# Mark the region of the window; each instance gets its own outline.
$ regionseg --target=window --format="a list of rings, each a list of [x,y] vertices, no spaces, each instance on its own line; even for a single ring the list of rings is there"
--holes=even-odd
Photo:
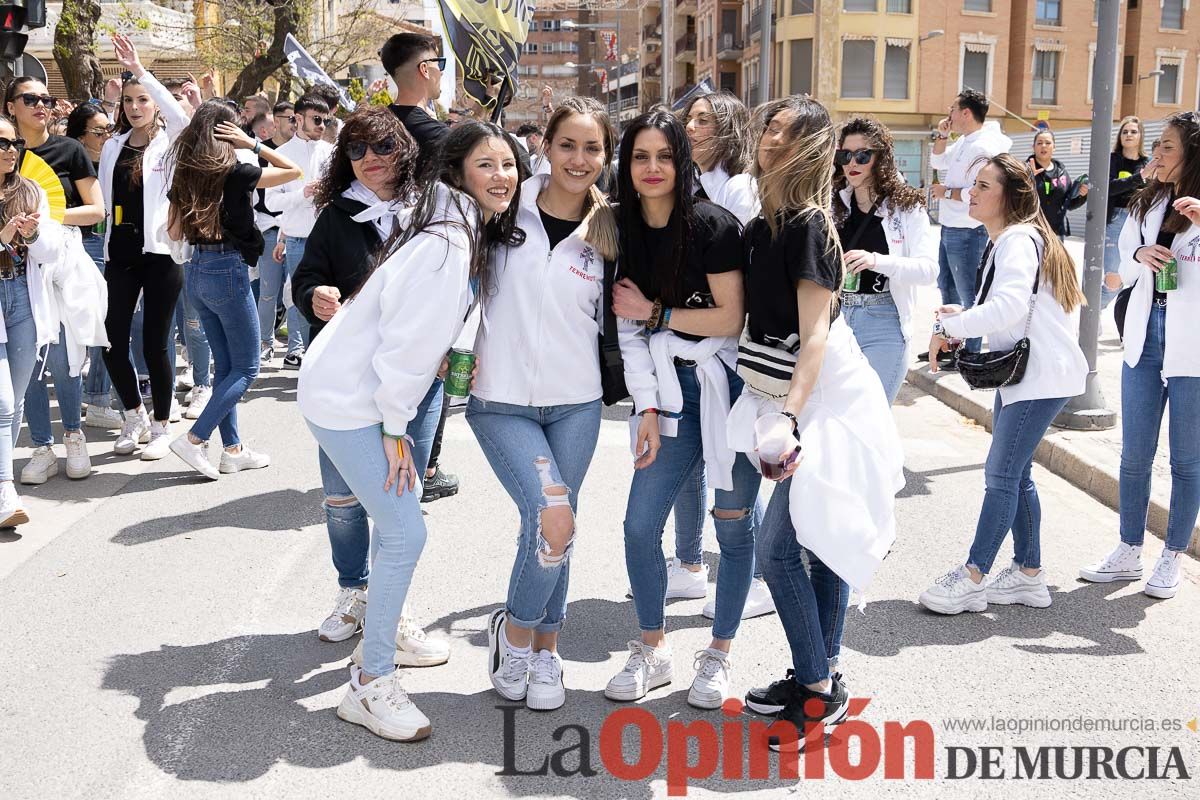
[[[874,98],[874,74],[875,40],[844,40],[842,49],[841,82],[841,97],[846,98]]]
[[[1061,0],[1037,0],[1036,5],[1036,24],[1058,26],[1062,25],[1061,4]]]
[[[791,0],[791,15],[797,15],[810,14],[814,13],[814,0]]]
[[[895,13],[912,14],[912,0],[887,0],[887,4],[886,9],[888,13]]]
[[[1162,0],[1162,6],[1161,27],[1165,29],[1176,30],[1182,30],[1183,26],[1184,6],[1185,0]]]
[[[790,53],[789,94],[812,93],[812,75],[813,39],[803,39],[789,41]]]
[[[992,12],[992,0],[964,0],[963,11],[968,11],[988,13]]]
[[[544,54],[552,54],[557,52],[557,43],[553,42],[547,42],[542,44],[541,52]]]
[[[989,55],[987,51],[978,52],[968,49],[963,53],[962,74],[962,88],[971,88],[987,94],[988,90]]]
[[[1135,66],[1135,57],[1127,55],[1123,57],[1122,78],[1122,83],[1126,85],[1134,84]]]
[[[722,10],[721,15],[721,33],[723,37],[726,34],[730,34],[735,42],[740,39],[740,35],[737,10]]]
[[[720,72],[720,83],[719,90],[723,91],[727,91],[736,95],[737,83],[737,72]]]
[[[890,42],[886,44],[884,71],[884,99],[905,100],[909,98],[909,71],[910,49],[908,45],[899,45]]]
[[[877,11],[878,4],[878,0],[843,0],[843,5],[844,11],[851,12],[869,12],[873,13]]]
[[[1163,105],[1174,105],[1180,102],[1179,92],[1180,84],[1180,64],[1165,62],[1158,65],[1163,74],[1157,77],[1156,103]]]
[[[1032,103],[1040,105],[1055,105],[1057,101],[1057,83],[1059,60],[1059,52],[1035,50],[1033,64]]]
[[[542,31],[552,31],[552,20],[542,20]]]
[[[1138,0],[1129,0],[1128,5],[1129,9],[1138,9]]]
[[[534,42],[526,42],[524,46],[525,52],[527,54],[538,54],[538,43]]]

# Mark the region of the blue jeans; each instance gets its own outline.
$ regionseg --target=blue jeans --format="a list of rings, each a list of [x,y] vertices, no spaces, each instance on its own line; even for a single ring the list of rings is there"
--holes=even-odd
[[[285,276],[286,265],[276,263],[272,255],[278,240],[278,228],[274,227],[263,232],[265,247],[263,254],[258,260],[259,276],[259,289],[257,301],[262,349],[271,344],[275,328],[275,317]],[[291,341],[292,326],[289,321],[289,345]],[[296,240],[302,242],[307,240]]]
[[[568,501],[573,515],[577,513],[578,495],[595,450],[601,419],[600,400],[580,404],[543,407],[522,406],[486,401],[471,396],[465,416],[493,470],[520,511],[521,523],[517,551],[509,581],[506,608],[513,626],[543,632],[557,632],[565,621],[571,556],[575,533],[573,528],[560,556],[552,555],[553,548],[542,533],[542,512],[556,502]],[[566,487],[566,497],[547,491]]]
[[[89,348],[90,365],[83,387],[83,402],[89,405],[111,408],[114,397],[108,371],[103,359],[104,348],[100,347]],[[95,263],[99,271],[104,274],[103,248],[104,244],[103,236],[93,235],[83,238],[82,242],[85,250]]]
[[[190,363],[192,367],[194,386],[211,387],[211,368],[212,354],[208,339],[198,313],[186,292],[182,292],[177,302],[175,313],[175,327],[182,332]],[[172,333],[170,352],[173,373],[176,368],[176,349],[174,345],[175,337]]]
[[[1136,367],[1122,366],[1121,402],[1122,410],[1122,449],[1120,471],[1120,536],[1124,543],[1141,546],[1144,540],[1151,485],[1152,471],[1164,409],[1170,405],[1169,440],[1171,475],[1171,496],[1165,547],[1173,551],[1186,552],[1200,509],[1200,438],[1197,434],[1197,422],[1200,418],[1200,377],[1170,377],[1164,382],[1161,376],[1164,352],[1166,309],[1154,304],[1147,325],[1147,333],[1141,356]]]
[[[1031,476],[1034,454],[1054,418],[1059,414],[1069,398],[1051,398],[1017,402],[1002,407],[999,392],[994,400],[992,442],[985,464],[985,493],[976,532],[967,563],[987,575],[1010,529],[1013,535],[1014,559],[1022,568],[1040,569],[1040,533],[1041,509],[1037,490]]]
[[[656,459],[651,465],[634,473],[624,521],[625,558],[640,627],[644,631],[663,630],[667,576],[662,547],[664,525],[682,487],[696,481],[695,472],[704,468],[700,422],[700,391],[694,367],[676,366],[684,404],[675,436],[663,436]],[[733,467],[733,490],[716,490],[715,509],[745,511],[744,515],[735,519],[713,518],[722,561],[718,576],[713,638],[729,640],[735,638],[754,570],[754,510],[761,478],[757,470],[743,454],[738,454]],[[741,379],[726,367],[731,403],[739,396],[743,385]]]
[[[839,658],[850,588],[812,552],[799,544],[790,514],[790,478],[776,485],[764,515],[756,552],[786,636],[791,654],[795,680],[801,685],[818,683],[829,677]],[[805,552],[811,569],[811,576],[804,566]]]
[[[675,528],[675,556],[682,564],[695,565],[701,564],[703,560],[703,550],[702,546],[704,517],[707,497],[707,487],[705,471],[701,469],[681,487],[673,508]]]
[[[370,599],[363,632],[363,670],[373,676],[387,675],[394,671],[395,637],[412,576],[426,540],[426,528],[420,507],[420,489],[403,491],[399,496],[394,485],[390,491],[383,490],[388,467],[381,428],[378,424],[355,430],[338,431],[322,428],[309,422],[309,427],[321,448],[374,523],[374,557],[369,588]],[[248,277],[246,291],[249,296]]]
[[[942,227],[939,251],[939,265],[938,286],[941,293],[943,304],[961,304],[964,309],[971,308],[974,304],[976,293],[976,279],[983,253],[988,241],[987,229],[981,225],[976,228],[964,228]],[[981,338],[966,339],[966,349],[970,352],[979,352],[981,348]]]
[[[48,374],[53,380],[64,432],[73,432],[81,430],[82,376],[70,377],[69,364],[65,343],[65,327],[60,327],[59,342],[51,344],[44,349],[44,356],[37,360],[25,394],[25,410],[34,447],[53,445],[54,440],[50,414],[50,396],[45,382]]]
[[[900,322],[899,313],[892,296],[889,292],[880,294],[844,294],[842,302],[842,315],[854,334],[858,344],[872,368],[879,377],[890,403],[894,403],[906,376],[907,345]]]
[[[359,587],[367,584],[370,570],[370,530],[367,512],[324,451],[319,448],[318,455],[324,498],[324,505],[333,563],[338,573],[339,585],[343,587]],[[422,479],[428,462],[431,444],[438,425],[443,397],[443,382],[435,379],[408,427],[408,432],[413,439],[415,464]],[[353,501],[346,505],[330,505],[329,499]]]
[[[1106,225],[1104,256],[1104,275],[1119,273],[1120,259],[1118,244],[1121,231],[1128,216],[1128,208],[1116,208],[1113,213],[1113,220]],[[1105,308],[1118,294],[1120,290],[1112,290],[1102,283],[1101,308]]]
[[[293,305],[287,309],[288,339],[288,354],[294,353],[306,349],[310,342],[310,325],[297,306]],[[295,272],[304,254],[307,238],[286,236],[285,239],[287,276],[290,278]],[[260,314],[262,305],[260,300]]]
[[[198,312],[210,345],[215,366],[214,387],[211,399],[190,430],[200,441],[207,441],[219,425],[223,446],[230,447],[241,443],[237,428],[236,406],[257,375],[259,370],[258,319],[249,286],[248,267],[238,252],[202,250],[197,248],[185,272],[186,290],[190,301]]]
[[[19,276],[11,280],[0,280],[0,309],[2,309],[7,338],[7,343],[0,343],[0,481],[13,481],[13,451],[19,436],[26,389],[32,375],[37,357],[36,330],[25,276]]]

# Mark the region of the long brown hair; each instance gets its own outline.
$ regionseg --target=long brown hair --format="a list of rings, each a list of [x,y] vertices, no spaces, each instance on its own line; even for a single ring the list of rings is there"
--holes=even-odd
[[[679,112],[680,121],[686,126],[692,107],[700,100],[707,102],[712,110],[715,130],[712,138],[704,144],[713,149],[714,156],[713,163],[722,167],[728,175],[733,176],[747,171],[752,163],[754,151],[750,128],[750,115],[745,105],[730,91],[721,91],[695,97]]]
[[[0,227],[4,227],[17,214],[28,214],[38,211],[41,203],[41,191],[37,185],[19,174],[21,163],[19,157],[12,171],[4,176],[0,183],[0,193],[3,197],[0,207]],[[6,248],[0,248],[0,268],[11,269],[13,265],[12,257]],[[22,235],[18,231],[10,245],[23,255],[26,249]],[[10,126],[16,132],[16,125],[3,118],[0,123]]]
[[[348,147],[351,142],[377,143],[391,136],[397,143],[389,184],[398,199],[409,200],[416,195],[415,164],[419,151],[415,141],[397,117],[387,107],[362,105],[347,118],[340,132],[328,167],[324,172],[313,194],[313,201],[318,212],[349,188],[355,179],[352,163],[348,154]]]
[[[143,86],[138,78],[131,77],[123,82],[121,98],[117,105],[114,135],[120,135],[128,133],[133,130],[133,126],[127,117],[124,110],[124,91],[131,86]],[[142,186],[142,180],[144,153],[140,153],[134,160],[131,178],[133,186],[138,187]],[[147,135],[150,141],[160,132],[160,111],[156,108],[153,120],[147,129]],[[122,153],[118,153],[119,160]]]
[[[594,247],[605,260],[616,259],[618,251],[618,230],[613,210],[605,194],[593,183],[584,202],[584,215],[581,225],[584,230],[582,238]],[[542,146],[545,157],[549,158],[549,151],[560,125],[572,115],[589,116],[601,130],[605,152],[604,169],[608,168],[612,161],[616,145],[616,134],[609,116],[600,103],[592,98],[568,97],[560,103],[548,120]]]
[[[870,177],[876,194],[880,201],[886,200],[893,209],[900,211],[908,211],[925,205],[924,193],[905,183],[895,163],[895,148],[893,136],[885,125],[870,117],[854,117],[843,126],[838,137],[838,149],[842,147],[846,139],[852,135],[859,135],[865,138],[870,149],[874,151],[874,160]],[[835,197],[847,187],[847,180],[843,168],[834,166],[833,189]],[[834,219],[840,224],[849,211],[842,202],[836,202],[834,206]]]
[[[1074,262],[1056,233],[1052,229],[1042,210],[1037,191],[1027,165],[1006,152],[988,159],[981,159],[976,162],[992,166],[997,170],[1004,197],[1004,216],[1006,227],[1021,224],[1034,226],[1043,241],[1042,280],[1051,282],[1055,299],[1068,314],[1087,302],[1080,288]]]
[[[1122,119],[1118,127],[1112,152],[1118,154],[1123,154],[1123,147],[1121,143],[1121,134],[1128,123],[1136,124],[1138,128],[1138,155],[1140,158],[1145,157],[1144,144],[1145,130],[1140,118],[1134,115],[1129,115]]]
[[[234,112],[226,102],[214,99],[204,102],[196,111],[190,123],[173,145],[168,156],[168,167],[173,168],[174,174],[169,193],[169,221],[180,224],[185,239],[191,242],[221,238],[220,214],[225,178],[238,162],[232,145],[218,140],[212,135],[219,122],[236,123]]]
[[[1200,113],[1192,111],[1174,114],[1166,118],[1164,130],[1171,127],[1179,135],[1183,152],[1180,177],[1173,184],[1175,197],[1200,197]],[[1140,222],[1154,205],[1172,193],[1172,184],[1162,182],[1152,177],[1130,200],[1128,212]],[[1191,224],[1187,218],[1168,209],[1161,230],[1177,234],[1186,231]]]

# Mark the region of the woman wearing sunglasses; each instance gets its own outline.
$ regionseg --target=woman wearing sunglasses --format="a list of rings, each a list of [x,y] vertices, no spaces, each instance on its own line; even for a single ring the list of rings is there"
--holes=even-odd
[[[26,149],[42,158],[58,174],[68,203],[64,219],[64,235],[74,242],[80,262],[88,257],[79,246],[81,228],[90,227],[104,218],[104,205],[93,162],[83,145],[74,139],[51,134],[50,129],[59,100],[50,95],[42,82],[34,78],[18,77],[10,83],[5,95],[5,109]],[[82,427],[82,374],[72,375],[67,353],[65,325],[51,336],[58,341],[49,344],[33,371],[24,401],[34,448],[33,455],[21,472],[23,484],[41,484],[59,472],[58,457],[55,450],[45,372],[53,382],[63,425],[67,476],[74,479],[86,478],[92,471]]]
[[[905,183],[895,164],[893,136],[885,126],[873,119],[861,117],[852,119],[842,127],[835,156],[834,189],[836,196],[833,213],[843,251],[848,279],[842,299],[842,313],[865,356],[880,379],[890,402],[894,402],[906,375],[907,351],[917,287],[937,282],[939,241],[932,229],[921,192]]]
[[[345,121],[328,170],[314,191],[314,203],[319,213],[292,281],[293,302],[310,324],[314,341],[345,300],[354,294],[369,275],[376,256],[395,228],[397,216],[417,193],[413,174],[418,148],[397,118],[384,107],[363,105]],[[318,451],[328,533],[333,563],[338,575],[339,588],[333,611],[321,624],[317,633],[322,641],[337,642],[350,638],[361,628],[366,609],[370,536],[367,513],[323,449]],[[396,637],[396,664],[406,666],[432,666],[449,660],[449,647],[443,641],[426,639],[424,631],[406,616],[402,616]],[[413,438],[414,465],[423,472],[440,415],[442,399],[441,383],[435,381],[422,400],[409,430]]]

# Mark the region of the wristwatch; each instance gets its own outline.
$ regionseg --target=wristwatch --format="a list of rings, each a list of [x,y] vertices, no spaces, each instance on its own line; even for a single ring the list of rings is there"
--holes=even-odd
[[[949,338],[946,333],[943,323],[939,320],[935,320],[932,331],[933,335],[945,338]]]

